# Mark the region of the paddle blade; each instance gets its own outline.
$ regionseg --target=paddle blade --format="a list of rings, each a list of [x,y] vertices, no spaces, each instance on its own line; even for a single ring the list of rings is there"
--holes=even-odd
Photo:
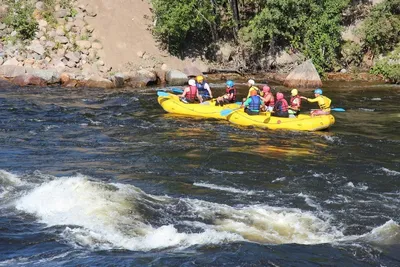
[[[225,109],[220,112],[220,115],[223,116],[227,116],[233,112],[241,108],[237,108],[235,109]]]
[[[178,88],[173,88],[171,89],[173,93],[182,94],[183,92],[183,90]]]
[[[331,108],[332,111],[341,112],[345,112],[345,109],[341,108]]]
[[[160,97],[167,97],[170,95],[168,93],[160,91],[157,91],[157,95]]]

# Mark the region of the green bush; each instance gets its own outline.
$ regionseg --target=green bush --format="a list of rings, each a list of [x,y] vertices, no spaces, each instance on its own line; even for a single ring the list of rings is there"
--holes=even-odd
[[[364,21],[363,26],[360,30],[360,33],[363,39],[365,50],[369,50],[374,53],[375,56],[390,51],[400,40],[400,0],[386,0],[381,3],[376,5],[371,11],[369,15]]]
[[[382,75],[391,82],[394,83],[400,84],[400,44],[398,44],[397,48],[387,56],[384,58],[378,61],[371,70],[371,73],[378,75]]]
[[[36,30],[37,32],[38,25],[37,21],[34,19],[33,14],[34,8],[32,4],[28,1],[14,1],[10,0],[6,2],[9,6],[8,13],[4,20],[4,23],[11,27],[17,32],[19,38],[23,40],[30,39],[34,37]]]

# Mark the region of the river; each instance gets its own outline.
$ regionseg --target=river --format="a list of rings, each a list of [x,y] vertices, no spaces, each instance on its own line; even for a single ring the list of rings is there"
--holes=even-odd
[[[333,113],[337,121],[328,131],[316,132],[276,131],[234,126],[225,121],[180,116],[165,113],[156,101],[156,88],[107,90],[103,89],[26,88],[4,85],[0,86],[0,266],[215,266],[400,266],[400,87],[386,84],[330,82],[325,84],[323,93],[333,100],[333,106],[345,108],[345,112]],[[212,84],[218,93],[222,92],[224,84]],[[314,108],[316,104],[306,103],[303,110]],[[290,91],[282,86],[273,86],[274,90]],[[313,92],[300,90],[301,94],[311,97]],[[245,88],[240,88],[239,93],[245,95]]]

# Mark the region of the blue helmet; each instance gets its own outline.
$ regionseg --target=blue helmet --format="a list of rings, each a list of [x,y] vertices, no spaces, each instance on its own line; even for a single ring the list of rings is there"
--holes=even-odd
[[[228,80],[226,83],[227,86],[229,87],[233,87],[234,86],[234,82],[232,80]]]
[[[322,89],[318,88],[314,90],[315,95],[316,94],[318,94],[322,95],[323,93]]]

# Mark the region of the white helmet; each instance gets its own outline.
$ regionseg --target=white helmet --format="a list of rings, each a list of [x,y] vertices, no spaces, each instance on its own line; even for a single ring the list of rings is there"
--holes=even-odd
[[[251,85],[254,85],[255,83],[256,82],[252,79],[249,79],[247,83]]]
[[[196,81],[194,79],[190,79],[188,82],[189,85],[191,86],[195,86],[196,85]]]

